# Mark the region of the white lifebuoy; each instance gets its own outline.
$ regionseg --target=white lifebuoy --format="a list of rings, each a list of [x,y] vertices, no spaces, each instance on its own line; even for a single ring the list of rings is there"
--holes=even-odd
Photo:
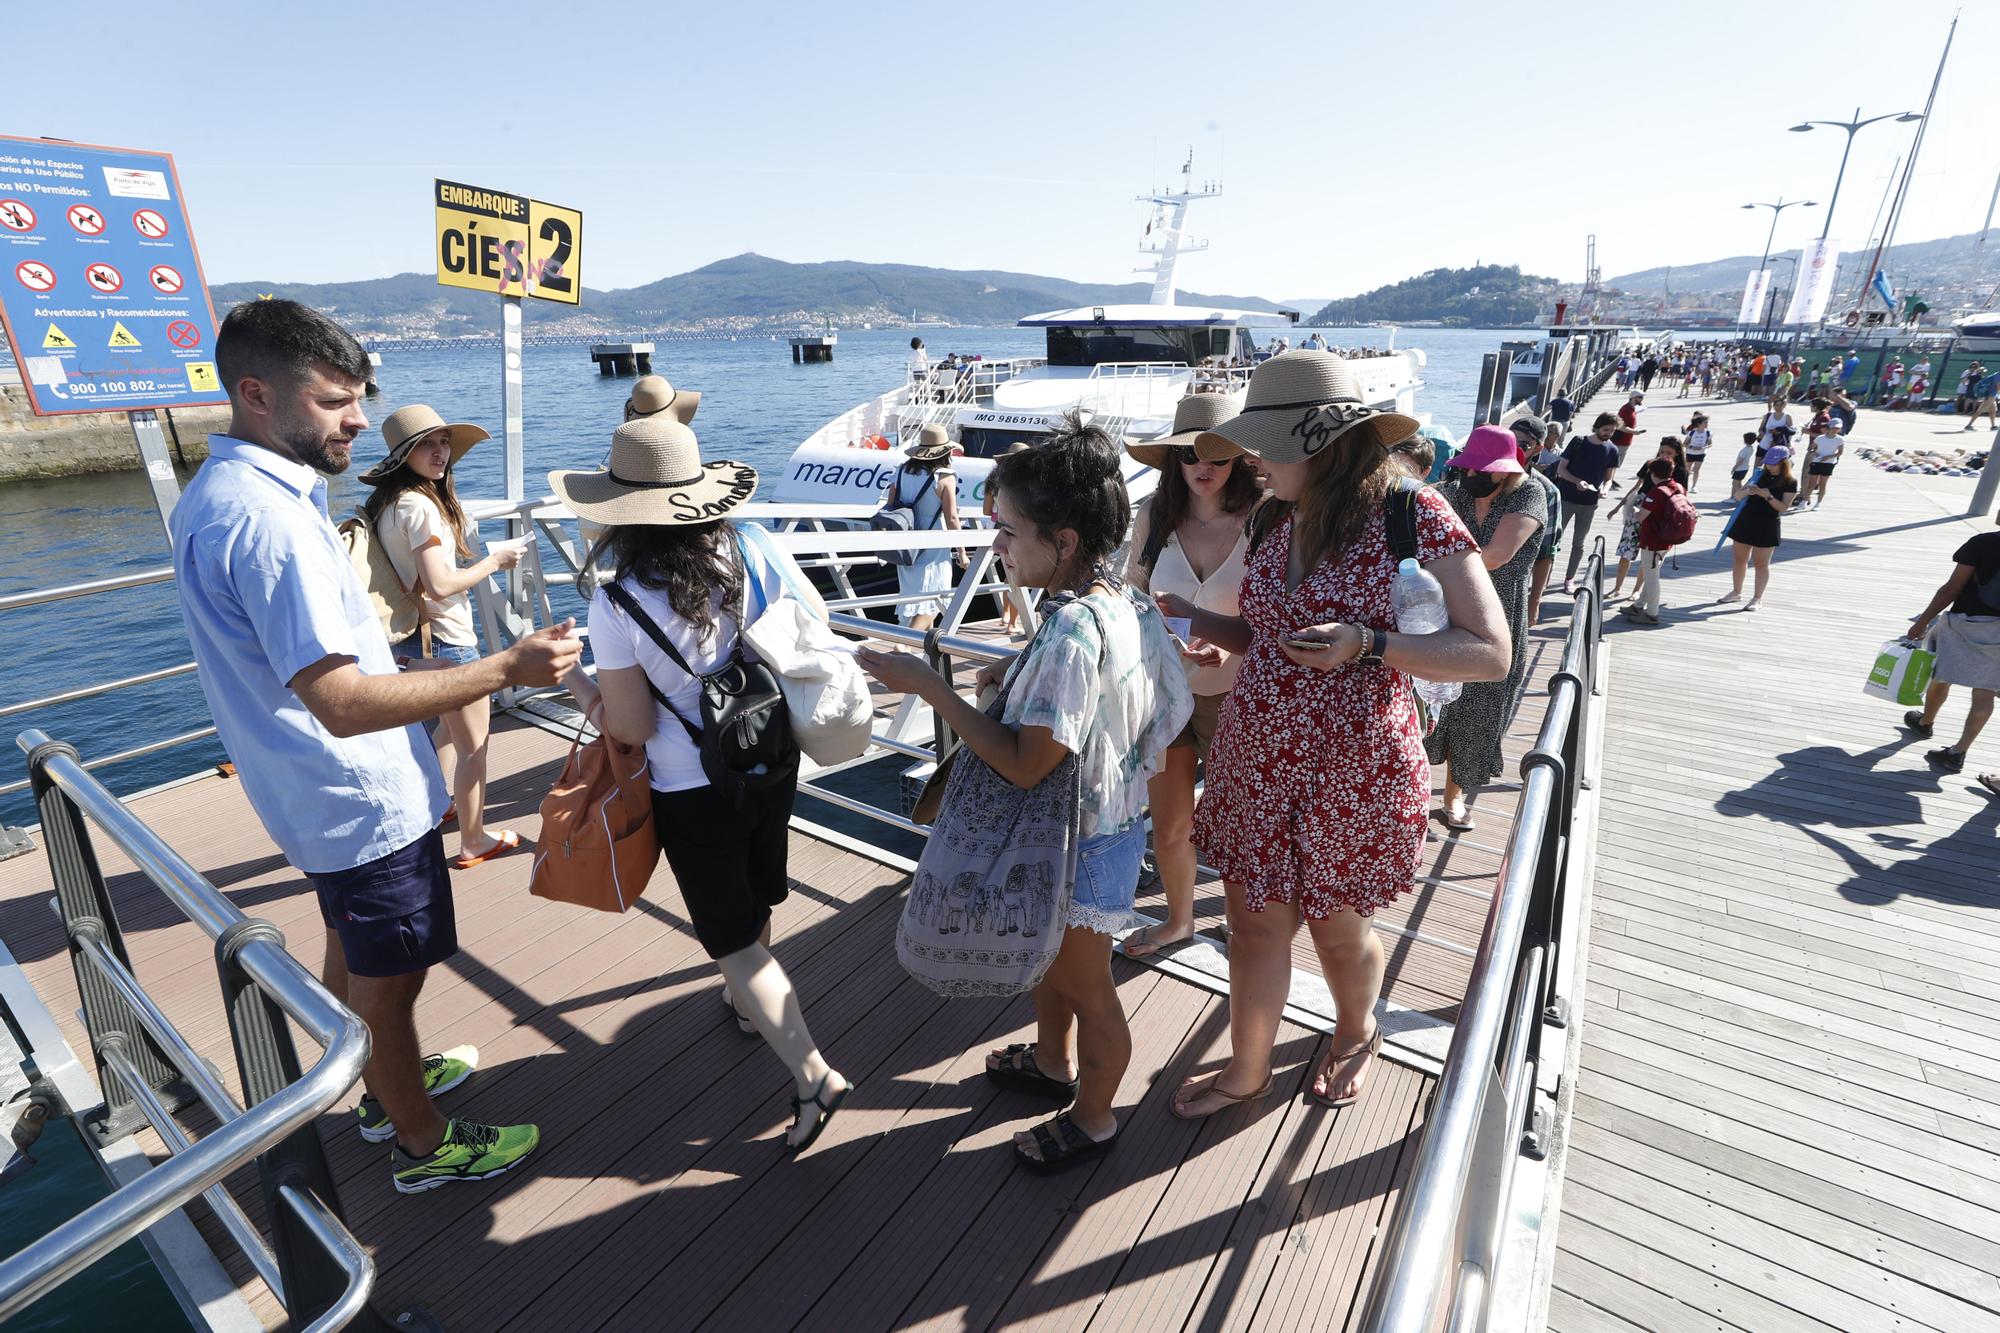
[[[1845,324],[1849,327],[1855,327],[1859,325],[1860,321],[1860,312],[1857,310],[1851,310],[1845,317]]]

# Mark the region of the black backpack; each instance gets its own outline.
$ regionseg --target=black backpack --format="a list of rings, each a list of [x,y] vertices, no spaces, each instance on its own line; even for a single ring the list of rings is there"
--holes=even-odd
[[[655,699],[679,721],[697,747],[704,775],[739,808],[749,793],[761,792],[790,780],[796,771],[800,752],[792,730],[789,713],[775,673],[765,664],[744,660],[740,645],[727,661],[709,673],[696,673],[666,635],[619,583],[606,583],[605,591],[681,670],[696,680],[700,691],[700,727],[686,719],[648,677],[647,684]],[[740,632],[744,619],[744,606],[740,601],[735,613]],[[743,568],[746,593],[751,573]]]

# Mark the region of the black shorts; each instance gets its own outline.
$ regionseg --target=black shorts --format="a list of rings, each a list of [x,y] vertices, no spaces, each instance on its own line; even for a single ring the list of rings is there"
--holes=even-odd
[[[733,954],[758,941],[773,907],[788,895],[787,866],[789,823],[796,795],[796,774],[766,791],[746,795],[740,809],[713,787],[651,793],[656,832],[702,948],[714,960]]]
[[[441,830],[433,829],[408,846],[349,870],[307,876],[314,883],[324,923],[339,937],[347,971],[354,976],[389,977],[422,971],[450,958],[458,951],[454,903]]]
[[[1835,462],[1819,462],[1815,461],[1809,464],[1808,474],[1814,476],[1829,476],[1834,472]]]

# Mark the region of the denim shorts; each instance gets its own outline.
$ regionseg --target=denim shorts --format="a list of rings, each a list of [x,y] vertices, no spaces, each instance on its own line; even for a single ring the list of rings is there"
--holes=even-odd
[[[433,829],[408,846],[348,870],[308,875],[315,887],[323,920],[339,939],[348,972],[354,976],[385,977],[420,972],[453,956],[458,950],[452,892],[441,830]]]
[[[1132,924],[1133,907],[1146,843],[1145,822],[1137,821],[1122,830],[1085,839],[1081,845],[1075,883],[1066,925],[1113,935]]]
[[[460,666],[478,661],[481,655],[477,645],[455,645],[433,637],[429,657]],[[392,656],[414,658],[424,655],[419,652],[420,642],[416,635],[391,645]]]

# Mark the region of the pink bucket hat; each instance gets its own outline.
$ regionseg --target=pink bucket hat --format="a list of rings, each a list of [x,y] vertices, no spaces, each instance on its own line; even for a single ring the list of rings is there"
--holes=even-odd
[[[1524,469],[1520,461],[1518,445],[1512,430],[1492,425],[1482,425],[1473,429],[1461,450],[1450,459],[1449,467],[1491,473],[1522,473]]]

